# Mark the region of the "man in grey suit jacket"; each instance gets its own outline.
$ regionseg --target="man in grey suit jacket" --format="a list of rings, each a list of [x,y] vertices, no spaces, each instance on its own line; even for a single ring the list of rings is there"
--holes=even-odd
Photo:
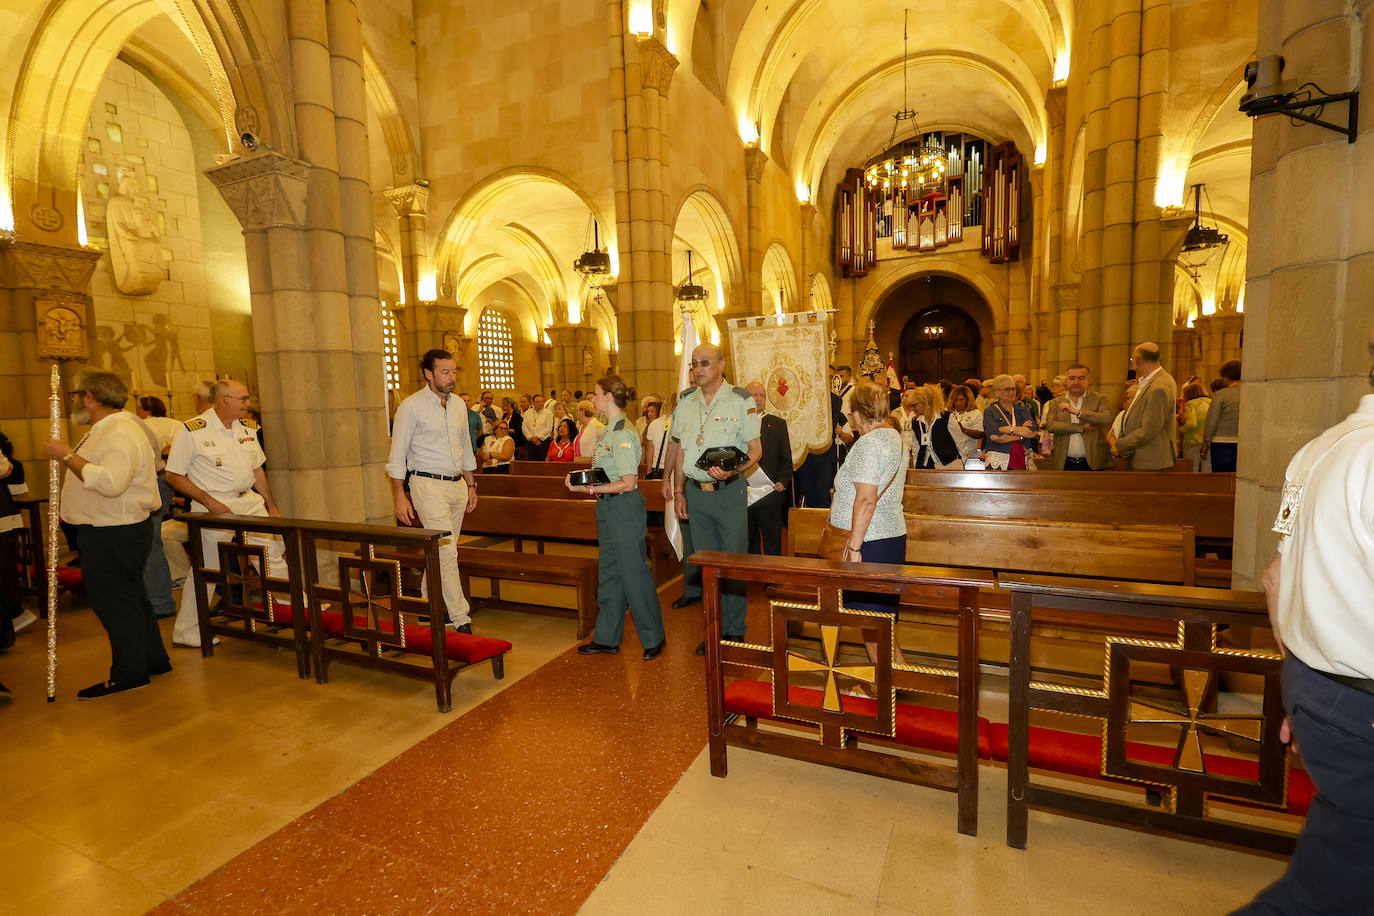
[[[1049,470],[1099,470],[1112,467],[1112,456],[1105,434],[1114,419],[1114,412],[1104,396],[1087,388],[1090,369],[1082,364],[1076,363],[1067,368],[1065,377],[1067,393],[1056,398],[1047,405],[1045,427],[1054,437],[1049,463]]]
[[[1176,462],[1177,392],[1176,381],[1160,366],[1160,351],[1157,343],[1147,342],[1139,345],[1132,351],[1131,359],[1137,373],[1137,394],[1124,414],[1120,435],[1116,443],[1117,452],[1129,459],[1128,470],[1164,470],[1172,468]]]

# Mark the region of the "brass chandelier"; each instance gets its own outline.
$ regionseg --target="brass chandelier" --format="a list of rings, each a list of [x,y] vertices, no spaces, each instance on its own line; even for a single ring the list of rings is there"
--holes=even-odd
[[[947,165],[946,154],[940,141],[933,135],[925,141],[921,140],[915,112],[909,105],[909,93],[908,10],[904,15],[903,44],[903,107],[893,115],[894,123],[887,149],[864,167],[866,182],[871,188],[880,186],[886,189],[911,188],[919,195],[928,187],[934,189],[942,183]],[[908,131],[914,136],[898,145],[897,138]]]

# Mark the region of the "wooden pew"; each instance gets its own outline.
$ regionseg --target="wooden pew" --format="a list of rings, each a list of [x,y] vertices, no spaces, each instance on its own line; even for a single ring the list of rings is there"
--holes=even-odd
[[[507,640],[446,630],[447,615],[439,585],[438,541],[449,532],[389,526],[340,523],[303,519],[196,514],[187,514],[192,580],[186,585],[195,589],[203,656],[212,657],[217,634],[294,649],[300,678],[307,677],[313,667],[317,683],[326,684],[331,660],[434,682],[438,711],[451,711],[452,680],[462,669],[489,659],[495,678],[504,677],[503,657],[512,647]],[[413,597],[404,590],[397,562],[380,555],[387,551],[419,551],[428,586],[428,598]],[[246,541],[248,535],[277,536],[283,540],[287,570],[269,569],[264,549]],[[201,531],[229,531],[231,540],[218,545],[219,569],[206,568]],[[327,585],[321,581],[320,554],[336,556],[338,585]],[[211,585],[224,586],[218,605],[212,608],[206,592]],[[414,623],[418,617],[428,617],[427,625]]]
[[[47,618],[47,590],[46,519],[47,497],[27,495],[15,497],[14,501],[23,519],[23,526],[17,530],[19,593],[37,598],[37,611],[41,617]],[[57,576],[59,594],[85,593],[84,577],[79,567],[71,567],[58,563]]]
[[[554,499],[571,499],[594,500],[585,490],[574,492],[567,489],[561,476],[523,475],[485,475],[479,481],[479,491],[484,499],[488,496],[509,496]],[[662,495],[662,480],[640,479],[639,489],[645,500],[647,511],[664,511],[664,501]]]
[[[1191,529],[1181,526],[1131,526],[907,515],[907,563],[926,566],[957,567],[1154,582],[1160,584],[1193,585],[1194,537]],[[1101,670],[1093,647],[1107,634],[1127,633],[1139,639],[1167,639],[1175,634],[1167,622],[1062,612],[1037,615],[1037,634],[1059,638],[1071,658],[1057,658],[1051,666],[1067,677],[1080,678]],[[788,549],[795,556],[816,556],[828,509],[799,509],[790,514]],[[922,627],[948,628],[956,609],[947,596],[942,600],[902,601],[902,619]],[[1006,632],[1010,619],[1010,595],[1006,591],[980,591],[978,612],[982,626],[991,625],[998,636]],[[1002,669],[1003,662],[990,654],[983,663]],[[794,589],[777,589],[778,597],[795,598]],[[1151,672],[1163,683],[1170,679],[1168,670]],[[1095,659],[1089,663],[1077,660],[1084,651]]]
[[[980,591],[993,585],[988,572],[877,564],[848,564],[814,559],[697,552],[688,559],[701,567],[706,625],[706,677],[710,763],[713,776],[727,776],[727,746],[732,745],[957,792],[957,830],[970,836],[977,833],[978,758],[986,755],[988,723],[977,715],[979,670],[977,608]],[[958,668],[897,668],[893,663],[894,623],[888,615],[841,609],[841,591],[845,587],[912,596],[923,593],[958,595]],[[724,579],[769,585],[780,582],[810,590],[810,602],[770,603],[768,628],[740,643],[721,641],[720,594]],[[879,649],[870,665],[861,646],[856,655],[844,645],[842,630],[876,630]],[[953,766],[928,763],[891,751],[897,745],[953,755]],[[917,705],[910,693],[952,696],[958,711]],[[794,643],[786,635],[808,624],[819,629],[820,640]],[[869,697],[840,692],[861,681],[872,688]],[[725,684],[725,668],[742,678]],[[759,719],[768,719],[778,728],[759,729]],[[772,682],[758,680],[762,669]],[[819,677],[810,688],[804,682]]]
[[[991,726],[993,758],[1007,761],[1007,844],[1025,848],[1029,806],[1275,853],[1291,853],[1296,831],[1275,830],[1224,815],[1226,803],[1266,808],[1300,817],[1306,812],[1315,791],[1306,771],[1289,767],[1279,733],[1285,717],[1280,689],[1281,657],[1275,652],[1218,649],[1217,627],[1268,628],[1269,622],[1263,593],[1177,587],[1000,573],[998,586],[1013,593],[1008,724]],[[1095,690],[1067,692],[1032,680],[1030,658],[1034,620],[1043,614],[1066,611],[1163,622],[1176,631],[1173,639],[1144,643],[1128,638],[1107,641],[1105,669]],[[1163,808],[1118,799],[1030,781],[1031,767],[1085,780],[1110,779],[1119,785],[1149,786],[1172,796]],[[1182,696],[1175,702],[1160,702],[1139,692],[1132,667],[1144,663],[1183,669]],[[1223,677],[1248,680],[1259,694],[1259,709],[1219,708],[1212,698]],[[1032,711],[1059,713],[1078,730],[1030,726]],[[1203,743],[1203,733],[1229,734],[1227,744]],[[1101,722],[1081,728],[1084,717]]]
[[[1075,490],[1037,490],[973,489],[961,487],[907,486],[904,493],[904,510],[911,514],[960,516],[993,519],[1034,519],[1109,524],[1120,522],[1149,525],[1185,525],[1193,527],[1198,539],[1229,543],[1233,537],[1234,495],[1222,493],[1126,491],[1112,494]]]
[[[913,469],[908,471],[907,484],[917,486],[962,487],[981,489],[1038,489],[1096,491],[1115,493],[1130,491],[1169,492],[1218,492],[1235,494],[1235,475],[1231,473],[1204,473],[1184,474],[1165,472],[1096,471],[1092,472],[1056,471],[1015,472]]]
[[[563,477],[571,470],[590,466],[591,460],[587,458],[580,458],[571,463],[563,462],[552,462],[525,460],[512,460],[509,475],[524,476]],[[479,486],[485,485],[489,478],[504,476],[499,474],[485,474],[480,477]]]
[[[907,514],[907,562],[920,565],[981,568],[1185,585],[1194,585],[1194,531],[1188,526],[1153,526],[913,515]],[[815,557],[829,510],[824,509],[793,509],[789,526],[789,554]]]

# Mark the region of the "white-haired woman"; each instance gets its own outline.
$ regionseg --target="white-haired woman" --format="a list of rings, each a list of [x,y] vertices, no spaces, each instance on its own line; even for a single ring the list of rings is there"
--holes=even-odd
[[[1017,387],[1013,377],[1007,374],[1000,374],[993,379],[992,389],[993,399],[983,411],[983,427],[985,434],[983,456],[988,468],[1000,470],[1024,470],[1028,468],[1027,457],[1033,453],[1037,445],[1038,424],[1029,406],[1015,398]]]

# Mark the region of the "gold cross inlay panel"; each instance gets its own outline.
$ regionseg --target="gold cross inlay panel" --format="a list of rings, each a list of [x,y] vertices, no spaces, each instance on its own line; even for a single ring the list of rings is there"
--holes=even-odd
[[[876,686],[876,668],[872,663],[852,665],[837,663],[840,627],[833,625],[821,624],[819,628],[821,639],[822,660],[817,660],[791,650],[787,651],[788,672],[826,672],[822,709],[833,712],[843,712],[836,676],[842,675]]]
[[[1175,759],[1175,766],[1180,769],[1200,773],[1206,772],[1202,741],[1202,730],[1207,729],[1259,742],[1262,734],[1263,716],[1208,713],[1202,707],[1216,673],[1206,669],[1185,669],[1183,673],[1184,702],[1182,709],[1156,701],[1131,699],[1126,723],[1176,726],[1182,728]]]

